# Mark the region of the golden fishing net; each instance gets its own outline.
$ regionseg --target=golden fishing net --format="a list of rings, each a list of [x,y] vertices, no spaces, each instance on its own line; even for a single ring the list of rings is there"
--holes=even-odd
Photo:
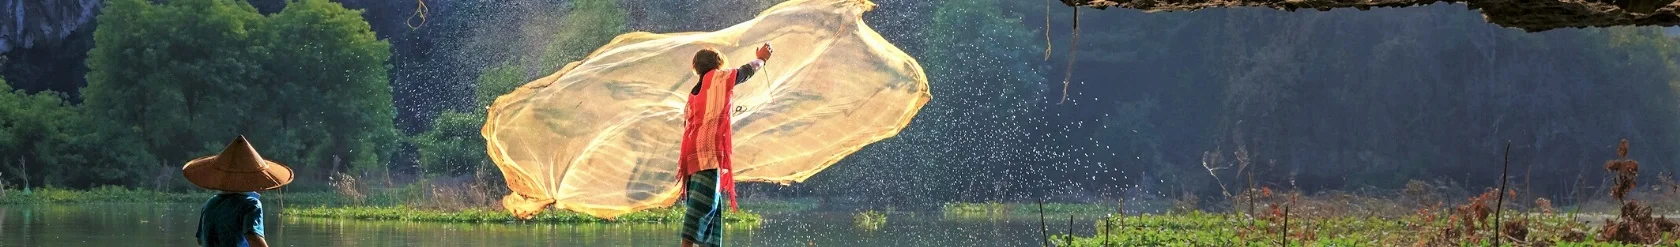
[[[931,97],[920,65],[865,24],[860,16],[874,6],[867,0],[795,0],[779,4],[759,14],[755,19],[718,31],[663,34],[637,32],[621,35],[580,61],[571,63],[552,75],[528,83],[494,101],[482,132],[488,143],[488,153],[504,175],[512,193],[502,199],[505,207],[519,217],[528,218],[550,205],[607,219],[638,210],[672,205],[680,194],[676,171],[684,119],[683,110],[689,91],[698,80],[690,64],[695,51],[713,47],[729,59],[728,69],[753,59],[754,47],[771,42],[777,53],[752,79],[737,87],[734,97],[734,164],[737,180],[786,184],[802,181],[866,145],[895,135]]]

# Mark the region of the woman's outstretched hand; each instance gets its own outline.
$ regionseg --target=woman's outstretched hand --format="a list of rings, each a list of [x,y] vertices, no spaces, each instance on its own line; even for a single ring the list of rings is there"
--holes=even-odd
[[[757,59],[767,61],[771,57],[773,53],[773,49],[771,47],[769,43],[765,43],[765,44],[758,48],[756,52]]]

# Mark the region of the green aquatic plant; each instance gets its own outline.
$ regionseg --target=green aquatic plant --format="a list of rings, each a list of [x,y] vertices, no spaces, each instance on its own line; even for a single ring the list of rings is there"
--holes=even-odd
[[[887,221],[887,215],[882,212],[874,210],[869,210],[854,214],[854,223],[857,228],[872,231],[876,231],[881,229]]]
[[[1020,205],[1006,204],[999,202],[973,203],[952,202],[943,204],[941,212],[947,217],[968,218],[995,218],[1007,216],[1010,211],[1010,207]]]
[[[941,213],[948,218],[971,219],[993,219],[1011,217],[1039,217],[1039,210],[1037,204],[991,202],[981,203],[973,203],[954,202],[942,204]],[[1046,217],[1055,218],[1064,218],[1070,216],[1079,216],[1084,217],[1104,215],[1118,211],[1110,205],[1075,203],[1044,203],[1043,212]]]

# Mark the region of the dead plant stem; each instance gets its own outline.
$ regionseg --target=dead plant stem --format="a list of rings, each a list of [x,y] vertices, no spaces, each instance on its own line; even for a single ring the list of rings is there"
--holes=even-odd
[[[1493,245],[1498,247],[1501,239],[1500,235],[1502,234],[1500,222],[1500,216],[1502,212],[1502,204],[1505,193],[1507,177],[1509,165],[1509,155],[1511,144],[1508,140],[1505,151],[1503,166],[1501,175],[1499,191],[1495,192],[1498,193],[1494,215],[1494,221],[1495,228]]]
[[[1041,230],[1041,234],[1043,237],[1043,246],[1049,247],[1049,239],[1047,231],[1047,226],[1045,222],[1045,217],[1043,209],[1043,199],[1039,199],[1038,204],[1038,209],[1040,216]]]

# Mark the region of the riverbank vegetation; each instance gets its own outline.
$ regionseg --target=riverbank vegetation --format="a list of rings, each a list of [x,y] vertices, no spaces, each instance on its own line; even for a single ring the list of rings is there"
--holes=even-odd
[[[569,211],[551,210],[540,213],[528,220],[518,220],[505,211],[479,208],[451,211],[426,209],[398,206],[351,206],[349,207],[312,207],[288,209],[281,214],[288,216],[319,218],[335,218],[369,220],[382,220],[430,222],[473,223],[554,223],[570,224],[593,223],[648,223],[671,224],[681,223],[685,209],[677,207],[654,209],[635,212],[608,219],[604,219]],[[727,226],[757,226],[762,219],[757,213],[743,212],[724,212],[724,221]]]
[[[1401,218],[1363,217],[1349,215],[1327,216],[1292,216],[1287,227],[1283,225],[1282,218],[1252,218],[1233,213],[1211,214],[1197,212],[1189,214],[1118,216],[1097,222],[1098,232],[1095,236],[1075,236],[1071,245],[1067,244],[1070,236],[1056,233],[1050,240],[1060,246],[1157,246],[1187,244],[1192,246],[1360,246],[1490,246],[1495,235],[1491,226],[1480,223],[1464,223],[1452,219],[1423,216],[1409,216]],[[1537,215],[1510,216],[1502,220],[1508,222],[1497,236],[1505,239],[1500,246],[1605,246],[1610,243],[1587,237],[1597,232],[1588,232],[1585,224],[1571,220],[1570,215],[1560,214]],[[1476,232],[1464,232],[1466,226],[1478,227]],[[1516,215],[1521,212],[1508,211],[1511,215]]]
[[[267,208],[285,216],[367,220],[464,223],[546,223],[569,224],[602,223],[680,223],[683,212],[680,208],[663,208],[640,211],[609,219],[605,219],[563,210],[551,210],[540,213],[533,219],[519,220],[491,204],[445,206],[436,195],[427,195],[413,187],[367,194],[359,198],[332,192],[298,192],[270,191],[260,193]],[[87,190],[64,189],[60,188],[10,189],[0,191],[0,205],[39,205],[133,203],[163,203],[200,204],[218,192],[206,191],[199,193],[163,192],[114,186],[105,186]],[[762,202],[758,203],[743,203],[743,211],[724,213],[725,221],[743,226],[757,226],[761,219],[755,207],[763,207],[770,210],[787,210],[794,202]]]
[[[1409,212],[1364,210],[1362,203],[1347,203],[1346,199],[1335,196],[1302,196],[1295,192],[1276,194],[1251,214],[1244,210],[1210,213],[1200,211],[1164,214],[1118,215],[1096,218],[1094,234],[1075,236],[1050,232],[1049,241],[1061,246],[1151,246],[1186,244],[1197,246],[1488,246],[1498,239],[1502,246],[1621,246],[1617,243],[1634,244],[1673,243],[1672,226],[1651,225],[1618,228],[1613,222],[1638,218],[1653,222],[1647,207],[1644,215],[1608,215],[1611,219],[1594,219],[1602,215],[1590,215],[1554,208],[1544,199],[1522,203],[1507,200],[1505,210],[1495,211],[1496,192],[1491,190],[1452,206],[1430,206]]]
[[[1680,225],[1663,214],[1676,212],[1675,204],[1680,201],[1680,185],[1667,174],[1659,174],[1655,182],[1638,187],[1639,162],[1629,158],[1629,140],[1623,139],[1613,158],[1604,162],[1603,169],[1610,171],[1611,183],[1593,197],[1597,202],[1613,202],[1615,209],[1584,209],[1580,206],[1560,210],[1546,197],[1520,194],[1517,189],[1505,187],[1509,169],[1502,169],[1498,176],[1500,186],[1464,197],[1443,196],[1446,186],[1412,179],[1397,196],[1377,197],[1352,193],[1321,193],[1309,195],[1297,190],[1273,190],[1270,186],[1239,185],[1237,194],[1226,193],[1224,204],[1191,208],[1223,208],[1220,213],[1208,214],[1200,210],[1164,215],[1115,215],[1099,218],[1094,236],[1059,235],[1045,238],[1064,246],[1155,245],[1188,243],[1192,245],[1306,246],[1311,245],[1350,246],[1505,246],[1640,245],[1674,244],[1680,241]]]
[[[68,204],[91,203],[201,203],[209,198],[208,194],[199,195],[195,194],[162,192],[131,189],[117,186],[103,186],[87,190],[77,190],[56,188],[10,189],[0,190],[0,205],[37,204]]]

